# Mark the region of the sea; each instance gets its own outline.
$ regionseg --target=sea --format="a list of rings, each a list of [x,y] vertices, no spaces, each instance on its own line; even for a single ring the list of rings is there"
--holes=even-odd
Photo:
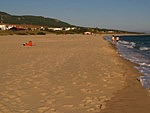
[[[137,36],[119,36],[120,40],[117,44],[117,42],[114,42],[114,45],[117,49],[120,54],[120,56],[138,65],[135,68],[140,72],[142,76],[141,75],[138,79],[141,83],[146,89],[150,89],[150,35],[139,35]],[[106,37],[104,38],[112,43],[111,41],[111,37]]]

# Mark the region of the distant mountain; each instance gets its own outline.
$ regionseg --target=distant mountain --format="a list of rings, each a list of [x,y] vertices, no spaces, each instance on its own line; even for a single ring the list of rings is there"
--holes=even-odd
[[[7,13],[3,12],[0,11],[0,22],[7,24],[21,24],[36,25],[44,26],[57,27],[66,27],[73,26],[68,23],[55,19],[42,17],[43,16],[37,16],[27,15],[21,16],[11,15]]]

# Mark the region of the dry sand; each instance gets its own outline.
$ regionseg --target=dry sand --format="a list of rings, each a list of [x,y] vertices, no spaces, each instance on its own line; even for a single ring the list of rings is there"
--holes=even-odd
[[[133,64],[119,57],[118,53],[112,47],[107,41],[103,40],[102,36],[98,35],[97,36],[75,35],[57,35],[35,36],[0,36],[0,113],[150,113],[150,95],[140,84],[135,78],[140,74],[133,68]],[[21,44],[31,40],[32,40],[34,46],[30,47],[25,47]]]

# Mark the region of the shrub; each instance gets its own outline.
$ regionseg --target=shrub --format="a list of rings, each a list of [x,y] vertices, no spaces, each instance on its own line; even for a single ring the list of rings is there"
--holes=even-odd
[[[17,33],[17,35],[29,35],[26,33]]]
[[[34,33],[28,33],[31,35],[37,35]]]
[[[46,33],[44,32],[38,32],[37,35],[46,35]]]

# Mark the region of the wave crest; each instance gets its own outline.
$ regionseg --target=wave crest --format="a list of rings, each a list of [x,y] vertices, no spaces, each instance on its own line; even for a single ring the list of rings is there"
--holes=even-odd
[[[140,47],[140,50],[145,51],[150,50],[150,47]]]

